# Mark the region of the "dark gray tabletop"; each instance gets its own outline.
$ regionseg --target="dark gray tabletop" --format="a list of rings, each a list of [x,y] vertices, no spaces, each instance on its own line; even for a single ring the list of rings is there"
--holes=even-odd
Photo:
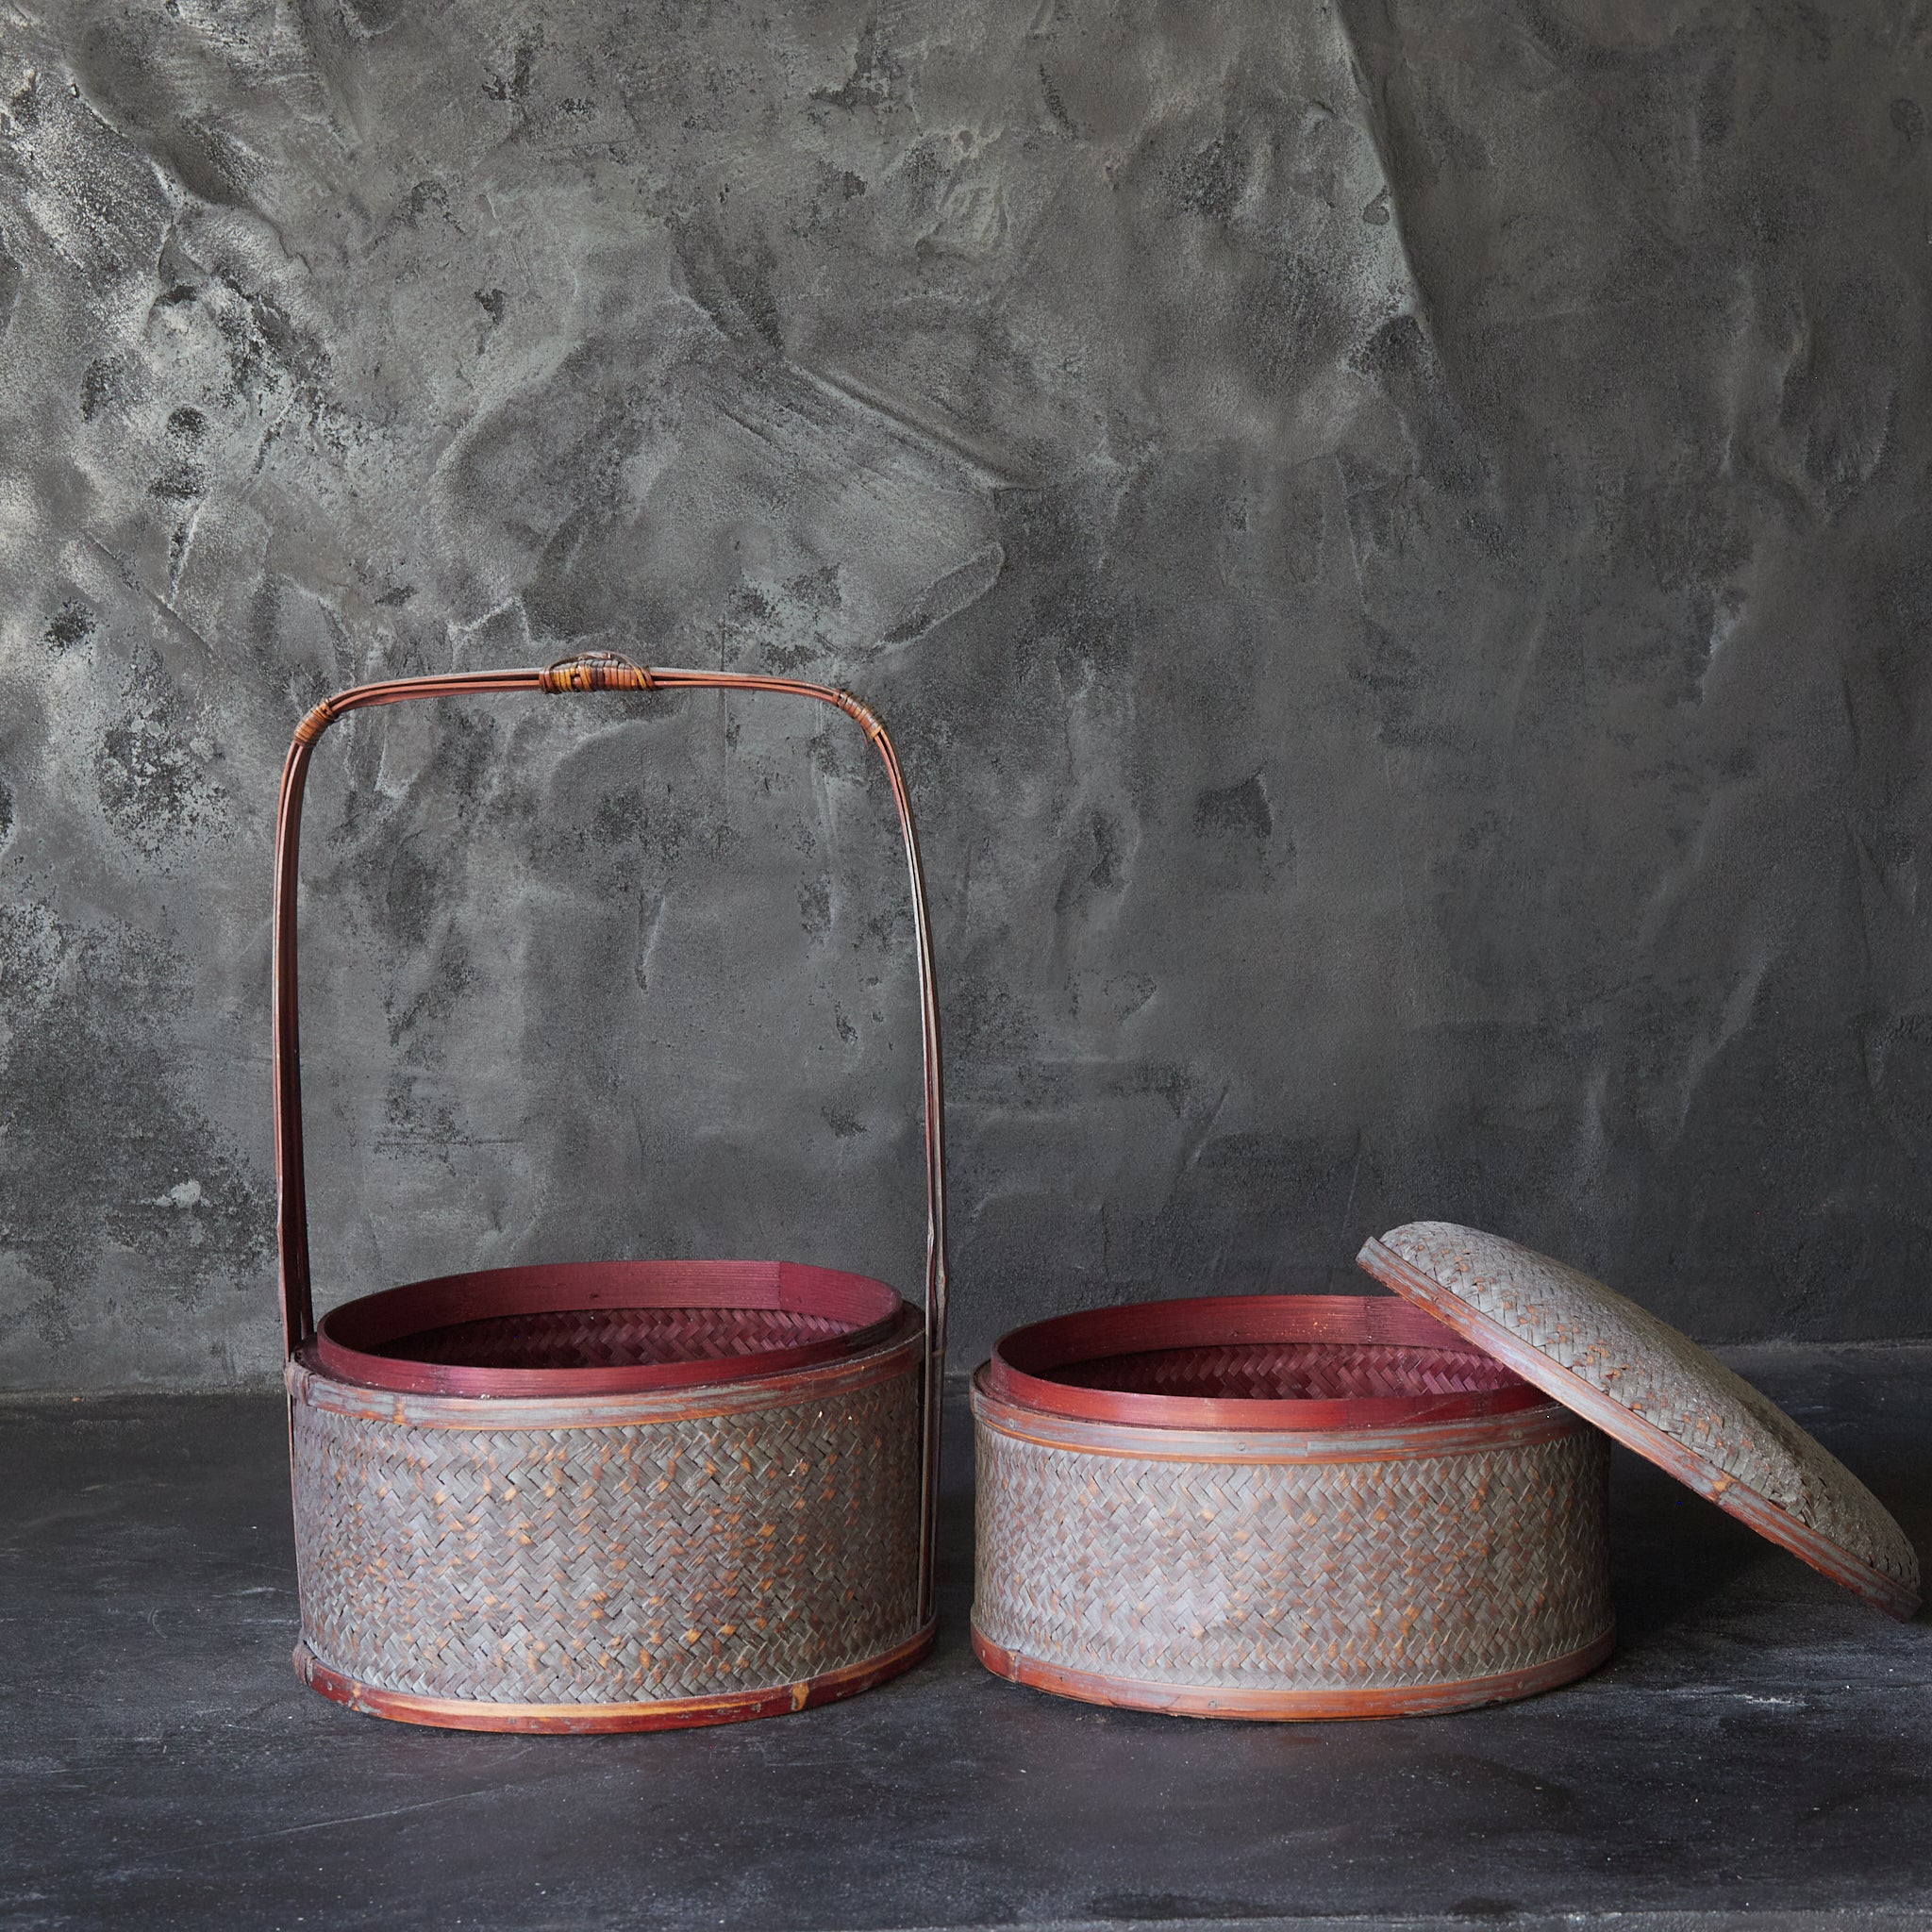
[[[794,1717],[679,1735],[533,1740],[424,1731],[357,1716],[299,1689],[288,1666],[296,1623],[281,1405],[266,1396],[21,1402],[0,1407],[0,1922],[9,1926],[887,1927],[1513,1924],[1615,1924],[1622,1932],[1740,1925],[1932,1926],[1932,1627],[1890,1621],[1620,1450],[1613,1481],[1621,1650],[1596,1676],[1538,1700],[1489,1711],[1375,1724],[1268,1726],[1166,1719],[1065,1704],[987,1676],[967,1649],[971,1469],[963,1410],[951,1424],[941,1650],[931,1663],[875,1693]],[[1735,1352],[1730,1358],[1864,1476],[1932,1555],[1932,1347]]]

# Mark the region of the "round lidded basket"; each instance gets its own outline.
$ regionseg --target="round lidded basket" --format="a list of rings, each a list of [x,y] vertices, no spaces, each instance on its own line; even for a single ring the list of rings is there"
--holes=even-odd
[[[786,678],[642,668],[604,653],[540,668],[362,685],[318,705],[298,726],[284,776],[276,843],[275,1065],[281,1289],[302,1625],[295,1668],[321,1693],[375,1715],[458,1728],[570,1732],[677,1727],[792,1711],[866,1689],[918,1661],[933,1643],[932,1554],[945,1313],[943,1174],[937,1007],[927,910],[908,790],[879,721],[847,692]],[[924,1058],[927,1251],[923,1314],[868,1277],[784,1262],[625,1260],[502,1269],[442,1276],[364,1296],[315,1319],[310,1293],[299,1068],[295,906],[302,799],[312,745],[346,711],[409,699],[501,691],[668,691],[694,688],[780,692],[833,705],[859,723],[882,758],[899,816],[911,890]]]
[[[1349,1296],[1267,1296],[1162,1302],[1074,1314],[1009,1333],[973,1383],[979,1479],[974,1648],[996,1674],[1085,1701],[1205,1716],[1290,1720],[1385,1716],[1453,1709],[1532,1694],[1587,1674],[1613,1646],[1607,1533],[1607,1439],[1431,1317],[1397,1300]]]

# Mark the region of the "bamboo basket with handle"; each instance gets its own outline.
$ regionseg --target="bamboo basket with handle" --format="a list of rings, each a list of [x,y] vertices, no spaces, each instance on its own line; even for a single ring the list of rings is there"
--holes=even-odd
[[[280,1292],[302,1623],[297,1674],[325,1696],[375,1715],[454,1728],[572,1732],[678,1727],[789,1712],[867,1689],[919,1661],[933,1643],[933,1546],[946,1307],[942,1121],[937,1001],[928,914],[908,788],[885,727],[849,692],[786,677],[642,667],[605,652],[538,667],[367,683],[323,701],[297,726],[281,785],[275,878],[274,1066]],[[311,752],[327,727],[353,710],[410,700],[503,692],[685,691],[774,692],[836,707],[858,724],[883,762],[899,819],[912,901],[922,1042],[926,1227],[923,1309],[866,1277],[785,1262],[622,1260],[467,1272],[369,1294],[314,1318],[310,1283],[299,1064],[296,909],[302,801]]]

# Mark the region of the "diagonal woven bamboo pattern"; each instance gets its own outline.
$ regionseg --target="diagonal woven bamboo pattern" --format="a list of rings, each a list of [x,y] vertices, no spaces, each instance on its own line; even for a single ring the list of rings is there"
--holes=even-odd
[[[847,1325],[831,1318],[777,1308],[687,1306],[665,1307],[568,1309],[479,1319],[415,1334],[375,1352],[421,1361],[523,1369],[608,1367],[727,1358],[814,1341],[842,1333]]]
[[[591,1427],[427,1427],[293,1405],[296,1525],[305,1641],[325,1666],[378,1689],[489,1703],[592,1706],[676,1699],[796,1683],[883,1653],[919,1628],[919,1364],[846,1393],[712,1415]]]
[[[1383,1236],[1381,1244],[1541,1356],[1686,1446],[1739,1485],[1755,1491],[1911,1591],[1920,1586],[1918,1557],[1898,1524],[1860,1480],[1765,1396],[1670,1324],[1581,1272],[1500,1237],[1448,1223],[1408,1224]]]
[[[1410,1345],[1359,1344],[1311,1341],[1231,1344],[1220,1347],[1186,1346],[1095,1358],[1055,1368],[1055,1380],[1129,1392],[1271,1400],[1341,1399],[1457,1393],[1505,1389],[1518,1381],[1501,1363],[1470,1348],[1425,1349]]]
[[[1003,1650],[1072,1671],[1146,1684],[1285,1690],[1455,1683],[1524,1669],[1575,1652],[1610,1630],[1606,1521],[1607,1439],[1585,1425],[1537,1442],[1376,1461],[1226,1464],[1080,1452],[1007,1434],[976,1404],[978,1465],[976,1629]]]

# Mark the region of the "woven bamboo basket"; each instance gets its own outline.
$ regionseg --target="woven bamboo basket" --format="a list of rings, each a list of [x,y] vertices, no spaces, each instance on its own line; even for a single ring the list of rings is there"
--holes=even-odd
[[[908,789],[880,723],[847,692],[786,678],[644,668],[599,652],[547,667],[366,684],[325,701],[298,725],[282,783],[275,876],[274,1041],[281,1294],[302,1624],[296,1672],[322,1694],[375,1715],[462,1729],[572,1732],[665,1728],[777,1714],[859,1691],[910,1666],[931,1648],[933,1538],[946,1299],[940,1046],[928,914]],[[418,698],[515,691],[773,691],[833,705],[859,724],[884,761],[903,836],[912,899],[923,1043],[927,1243],[923,1312],[882,1282],[776,1261],[607,1261],[458,1274],[367,1295],[314,1319],[309,1274],[297,1028],[296,909],[301,808],[311,749],[333,721],[358,708]]]
[[[1613,1641],[1606,1525],[1607,1438],[1435,1320],[1393,1298],[1286,1295],[1164,1302],[1065,1316],[1009,1333],[974,1381],[978,1478],[974,1651],[998,1675],[1085,1701],[1203,1716],[1271,1719],[1352,1718],[1441,1711],[1529,1695],[1584,1674],[1609,1655]]]

